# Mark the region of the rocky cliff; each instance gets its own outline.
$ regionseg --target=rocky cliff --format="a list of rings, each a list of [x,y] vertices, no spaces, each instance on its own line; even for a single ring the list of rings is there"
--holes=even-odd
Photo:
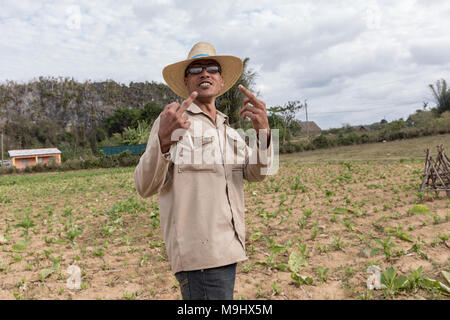
[[[26,83],[17,83],[9,81],[0,85],[0,132],[4,132],[5,150],[13,149],[41,147],[55,144],[74,136],[79,143],[84,139],[98,139],[98,130],[104,127],[103,122],[105,118],[112,114],[116,108],[141,108],[147,103],[153,101],[162,106],[178,99],[166,85],[154,82],[136,83],[132,82],[128,85],[120,84],[113,81],[95,82],[89,81],[82,83],[66,78],[42,78]]]

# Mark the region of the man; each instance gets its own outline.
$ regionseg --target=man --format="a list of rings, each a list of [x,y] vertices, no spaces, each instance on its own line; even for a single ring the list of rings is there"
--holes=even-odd
[[[148,197],[159,192],[159,207],[161,224],[166,248],[173,272],[179,282],[183,299],[233,299],[233,295],[237,262],[246,260],[243,179],[250,181],[262,181],[265,177],[273,156],[270,132],[265,104],[242,86],[238,87],[246,96],[239,114],[250,119],[257,134],[257,147],[251,150],[235,129],[229,126],[228,117],[215,108],[215,99],[230,89],[242,75],[243,65],[241,59],[231,56],[218,56],[210,43],[200,42],[193,46],[186,60],[166,66],[163,71],[164,78],[171,90],[184,99],[181,105],[175,102],[167,105],[153,125],[146,149],[135,170],[134,178],[137,191],[143,197]]]

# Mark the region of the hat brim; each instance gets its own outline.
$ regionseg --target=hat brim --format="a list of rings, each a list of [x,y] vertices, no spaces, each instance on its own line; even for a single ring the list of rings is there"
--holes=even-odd
[[[170,89],[176,94],[184,99],[186,99],[190,94],[184,82],[184,76],[186,68],[193,62],[199,60],[215,60],[221,65],[221,73],[224,83],[223,87],[216,97],[223,95],[226,92],[237,82],[243,71],[243,63],[240,58],[232,56],[205,56],[193,59],[189,59],[166,66],[163,70],[163,77]]]

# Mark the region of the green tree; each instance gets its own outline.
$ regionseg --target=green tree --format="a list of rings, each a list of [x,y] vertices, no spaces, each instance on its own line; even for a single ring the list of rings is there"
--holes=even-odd
[[[302,130],[301,121],[299,120],[294,119],[291,124],[290,129],[290,133],[294,136],[298,136],[300,135]]]
[[[268,117],[269,125],[271,129],[281,129],[282,131],[283,125],[282,118],[276,114],[271,112],[269,112]]]
[[[281,121],[282,129],[282,146],[285,146],[286,138],[290,138],[290,133],[288,128],[290,128],[295,118],[296,113],[304,106],[300,101],[289,101],[283,106],[277,106],[269,108],[268,111],[272,114],[276,114]]]
[[[387,130],[392,131],[394,132],[399,131],[406,127],[406,124],[403,119],[401,119],[393,121],[387,125]]]
[[[429,84],[429,88],[430,88],[432,92],[437,106],[437,110],[439,114],[439,115],[446,111],[450,111],[450,91],[447,87],[446,81],[443,79],[436,81],[435,87],[433,84]]]
[[[144,105],[144,107],[141,111],[139,116],[139,120],[144,121],[150,125],[150,127],[162,111],[164,109],[156,103],[152,101]]]
[[[429,126],[430,124],[436,117],[435,113],[431,111],[426,111],[419,109],[418,108],[415,113],[409,116],[406,122],[407,126],[410,127],[414,127],[423,128]]]
[[[119,108],[114,111],[114,114],[105,119],[106,127],[107,125],[108,134],[111,135],[114,133],[121,132],[127,127],[131,127],[135,128],[137,126],[140,114],[140,110],[137,109]]]

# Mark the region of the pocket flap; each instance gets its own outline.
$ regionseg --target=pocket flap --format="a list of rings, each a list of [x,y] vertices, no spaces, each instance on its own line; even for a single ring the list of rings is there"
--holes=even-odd
[[[188,172],[197,172],[199,173],[204,172],[208,172],[212,173],[217,172],[217,166],[214,164],[181,164],[179,165],[178,166],[178,171],[179,173]]]
[[[193,136],[193,142],[194,148],[202,147],[203,146],[209,144],[213,142],[215,137],[213,136]]]

